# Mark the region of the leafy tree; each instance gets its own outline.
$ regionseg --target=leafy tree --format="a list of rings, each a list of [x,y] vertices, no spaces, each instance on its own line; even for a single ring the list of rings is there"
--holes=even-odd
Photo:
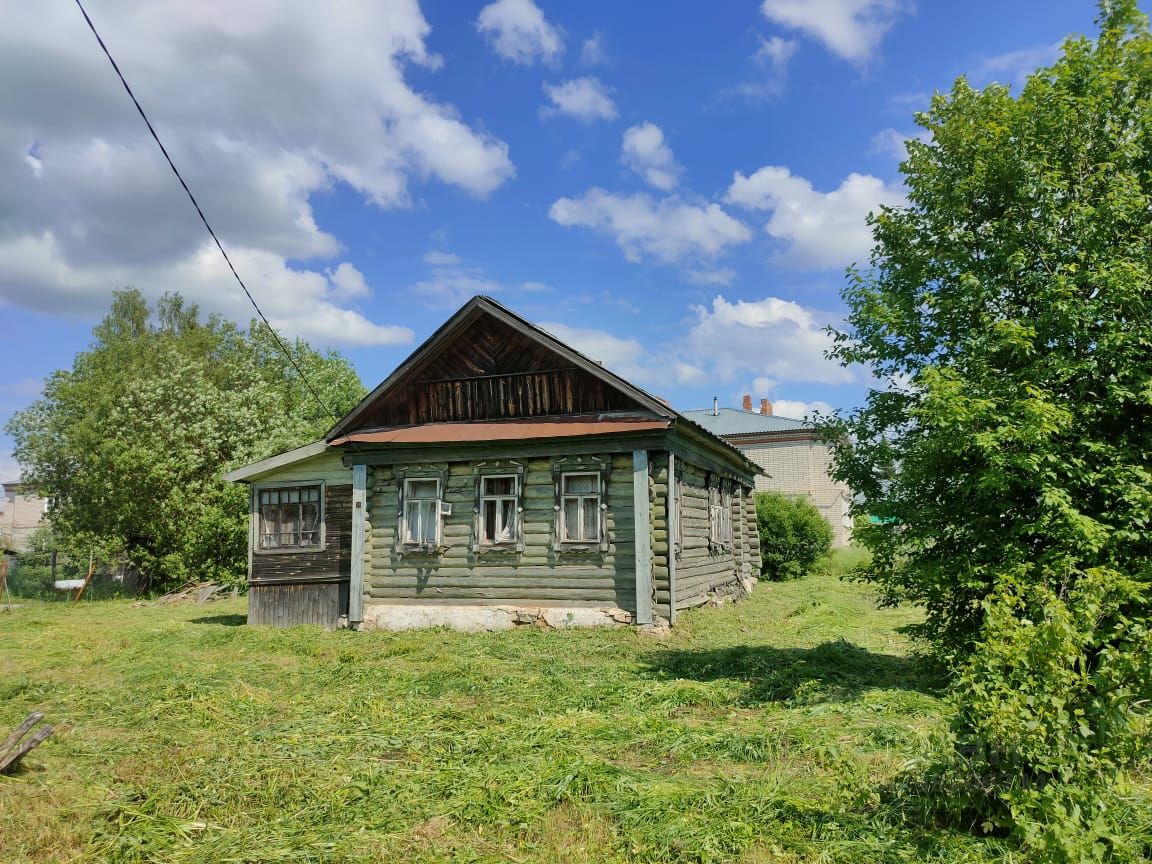
[[[762,576],[772,580],[784,580],[800,578],[808,574],[820,559],[830,552],[833,536],[832,529],[816,507],[805,499],[774,492],[757,493],[755,504],[762,562]]]
[[[26,480],[54,501],[50,516],[56,535],[65,547],[97,550],[102,555],[126,554],[156,588],[191,578],[234,580],[245,569],[247,508],[244,488],[220,479],[225,470],[316,439],[332,423],[332,415],[316,401],[262,324],[254,322],[246,332],[214,315],[203,321],[197,307],[168,294],[151,310],[139,291],[117,291],[110,313],[94,330],[94,344],[77,356],[71,370],[56,372],[48,379],[42,399],[15,415],[7,426]],[[344,413],[363,395],[363,386],[346,360],[334,353],[320,354],[299,340],[288,347],[333,414]]]
[[[862,538],[875,556],[859,575],[877,584],[889,602],[914,601],[927,611],[922,631],[957,673],[957,733],[993,823],[1002,818],[1052,861],[1118,855],[1107,796],[1147,733],[1152,611],[1152,214],[1152,38],[1134,0],[1101,3],[1098,39],[1070,39],[1057,63],[1032,75],[1018,96],[998,84],[976,91],[962,79],[917,117],[929,140],[911,141],[902,167],[908,190],[907,207],[886,208],[872,219],[875,242],[870,268],[851,272],[845,295],[851,313],[832,353],[845,363],[864,364],[888,387],[869,393],[866,405],[828,430],[839,445],[835,473],[861,494],[860,510],[881,518]]]

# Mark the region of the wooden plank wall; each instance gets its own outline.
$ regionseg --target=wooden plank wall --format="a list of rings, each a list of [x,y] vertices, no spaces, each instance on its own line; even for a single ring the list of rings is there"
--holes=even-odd
[[[348,608],[349,584],[346,580],[323,582],[275,582],[249,585],[248,623],[284,627],[303,625],[312,625],[334,629]]]
[[[751,550],[754,542],[758,554],[758,541],[749,536],[745,501],[750,497],[744,489],[733,496],[733,529],[734,541],[731,549],[710,550],[708,541],[709,525],[709,502],[705,471],[685,460],[678,460],[678,468],[682,468],[681,552],[677,560],[676,609],[684,609],[704,603],[712,592],[730,590],[741,576],[749,572]]]
[[[525,547],[522,553],[500,551],[472,552],[476,485],[471,462],[432,463],[422,466],[449,473],[444,499],[452,505],[452,514],[444,517],[444,548],[441,553],[396,553],[394,546],[397,524],[398,492],[392,467],[377,466],[369,504],[369,530],[366,545],[365,602],[478,605],[559,606],[612,606],[635,611],[634,532],[632,513],[632,457],[630,452],[612,455],[605,517],[610,540],[607,553],[557,551],[552,548],[555,518],[552,462],[548,459],[527,459],[524,495]]]
[[[318,551],[253,555],[249,587],[248,624],[271,624],[275,626],[293,626],[299,624],[315,624],[326,627],[335,627],[340,616],[346,614],[351,563],[351,524],[352,484],[326,484],[324,505],[325,547]]]

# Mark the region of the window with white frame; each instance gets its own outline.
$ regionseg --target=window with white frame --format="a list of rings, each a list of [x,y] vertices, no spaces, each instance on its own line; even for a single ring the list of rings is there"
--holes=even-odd
[[[518,477],[514,475],[480,476],[480,520],[481,542],[486,545],[495,545],[515,542],[518,534]]]
[[[322,487],[317,485],[269,488],[258,490],[258,510],[257,549],[262,550],[283,550],[319,548],[321,541],[322,511]]]
[[[597,472],[574,472],[561,474],[561,540],[568,543],[591,542],[600,542],[602,526],[601,521],[601,475]]]
[[[431,478],[412,478],[404,480],[403,525],[403,540],[405,544],[430,546],[439,544],[441,520],[440,479]]]
[[[672,538],[674,551],[678,553],[682,547],[683,479],[681,474],[675,474],[673,481],[673,517],[671,521]]]

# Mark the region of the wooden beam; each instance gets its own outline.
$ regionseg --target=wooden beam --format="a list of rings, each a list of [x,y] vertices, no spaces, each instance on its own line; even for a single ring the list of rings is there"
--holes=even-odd
[[[653,624],[652,579],[651,518],[649,496],[649,465],[647,450],[633,450],[633,495],[634,517],[636,527],[635,550],[636,623],[640,625],[648,625]]]
[[[349,626],[354,628],[363,621],[363,596],[365,553],[367,468],[364,463],[352,466],[353,483],[352,498],[350,579],[348,616]]]
[[[666,536],[672,538],[679,515],[675,496],[676,482],[676,455],[670,450],[668,454],[668,478],[666,486],[666,505],[665,510],[667,521]],[[674,624],[677,616],[676,601],[677,557],[676,543],[669,542],[667,554],[668,583],[669,595],[669,624]],[[682,544],[684,538],[680,537],[678,541]]]

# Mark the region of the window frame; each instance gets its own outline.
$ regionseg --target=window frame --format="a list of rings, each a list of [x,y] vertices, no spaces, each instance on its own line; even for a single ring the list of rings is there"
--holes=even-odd
[[[323,480],[286,480],[251,483],[250,502],[249,550],[254,555],[303,554],[322,552],[326,550],[327,483]],[[319,519],[318,544],[305,546],[284,546],[272,548],[261,548],[260,543],[262,535],[261,527],[262,519],[260,496],[262,492],[292,488],[318,488]]]
[[[513,548],[519,545],[523,534],[522,475],[514,471],[509,471],[504,473],[478,473],[477,478],[477,509],[478,513],[477,528],[479,546],[484,549]],[[513,521],[508,539],[499,540],[485,536],[486,517],[486,505],[488,501],[499,502],[510,502]],[[512,480],[512,494],[486,494],[486,484],[493,480]],[[501,510],[497,505],[497,517]]]
[[[679,556],[683,549],[683,488],[684,480],[682,471],[678,466],[673,477],[672,500],[673,516],[671,520],[672,546],[674,554]]]
[[[580,546],[599,545],[603,538],[605,529],[604,494],[603,472],[598,470],[574,470],[560,472],[560,488],[559,492],[560,510],[559,522],[561,543],[568,546]],[[595,536],[583,536],[575,539],[567,536],[566,502],[570,500],[579,501],[579,521],[583,523],[585,514],[584,501],[595,498],[596,526]],[[576,477],[593,477],[596,481],[596,492],[594,496],[586,493],[567,493],[565,488],[567,479]]]
[[[708,483],[709,530],[708,537],[709,546],[712,550],[729,551],[734,548],[734,536],[732,518],[732,510],[734,499],[734,481],[719,479],[714,483]]]
[[[400,536],[399,541],[405,549],[434,549],[443,545],[443,505],[444,483],[440,476],[407,475],[401,478],[400,486],[402,493],[399,524]],[[410,540],[408,532],[409,528],[408,513],[409,506],[413,501],[426,502],[433,502],[432,512],[435,522],[432,540]],[[410,493],[409,486],[416,483],[436,483],[436,493],[434,498],[415,498]]]

